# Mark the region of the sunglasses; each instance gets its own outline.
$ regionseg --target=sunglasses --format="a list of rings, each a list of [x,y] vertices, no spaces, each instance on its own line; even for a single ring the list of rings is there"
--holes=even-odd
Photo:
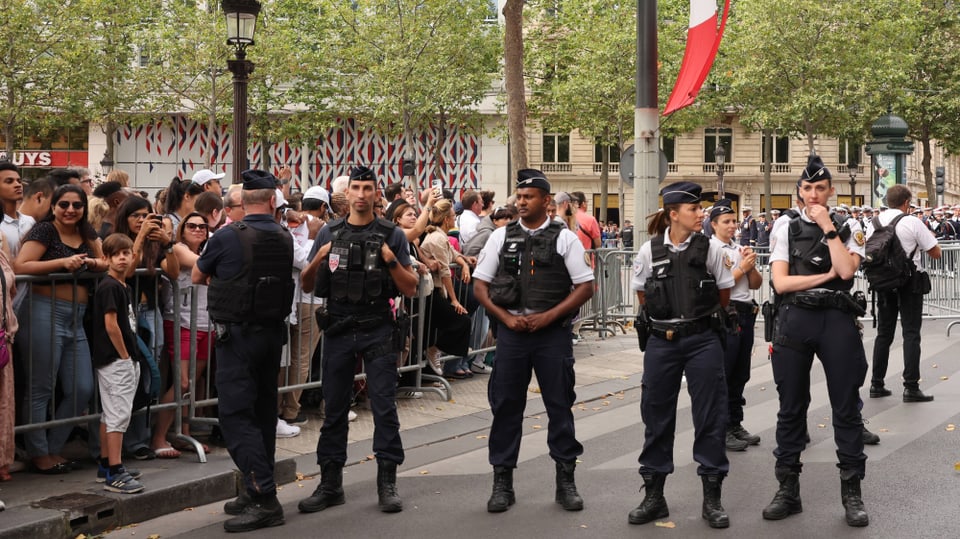
[[[59,208],[65,210],[71,207],[75,210],[80,210],[84,208],[84,204],[79,201],[72,202],[66,201],[60,201],[56,204]]]
[[[198,229],[202,230],[206,230],[208,227],[208,225],[204,223],[186,223],[185,225],[187,230],[196,230]]]

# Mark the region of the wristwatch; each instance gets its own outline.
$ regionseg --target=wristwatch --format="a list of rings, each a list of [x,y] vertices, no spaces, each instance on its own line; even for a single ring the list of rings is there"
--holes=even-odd
[[[163,247],[166,253],[172,253],[173,251],[174,242],[172,241],[171,241]]]
[[[825,235],[826,239],[830,240],[835,238],[839,235],[837,231],[835,229],[825,233]]]
[[[398,265],[398,261],[396,258],[388,262],[386,262],[388,269],[392,269]]]

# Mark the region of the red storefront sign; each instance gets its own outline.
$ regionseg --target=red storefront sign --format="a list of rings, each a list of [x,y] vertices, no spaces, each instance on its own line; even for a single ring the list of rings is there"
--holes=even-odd
[[[88,164],[88,152],[79,150],[75,151],[65,150],[14,150],[11,161],[18,166],[23,167],[60,167],[75,166],[86,167]],[[0,150],[0,160],[8,160],[7,152]]]

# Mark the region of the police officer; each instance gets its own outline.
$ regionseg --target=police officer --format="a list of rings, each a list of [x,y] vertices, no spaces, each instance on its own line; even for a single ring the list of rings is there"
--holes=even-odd
[[[541,171],[532,169],[519,170],[515,196],[520,219],[494,231],[481,252],[474,275],[476,298],[498,322],[496,364],[488,383],[488,397],[494,417],[489,436],[489,461],[494,470],[493,491],[487,505],[488,512],[504,512],[515,502],[512,470],[517,466],[523,417],[531,371],[535,371],[549,419],[548,444],[550,455],[556,463],[556,502],[569,511],[582,510],[583,502],[577,491],[574,479],[575,463],[583,448],[576,438],[572,408],[575,401],[574,358],[570,336],[570,324],[574,314],[593,294],[593,274],[578,236],[560,223],[547,217],[546,207],[550,200],[550,185]]]
[[[835,193],[830,174],[818,156],[811,157],[800,178],[799,192],[804,204],[800,214],[773,232],[771,258],[773,285],[779,295],[773,338],[772,365],[780,403],[777,426],[776,471],[779,488],[773,500],[762,512],[764,519],[778,520],[803,511],[799,493],[800,455],[806,444],[806,416],[810,401],[810,370],[814,354],[820,358],[827,380],[841,479],[841,494],[848,526],[866,526],[869,520],[862,501],[860,482],[866,473],[859,390],[865,379],[867,363],[855,316],[863,314],[864,305],[856,302],[849,292],[864,251],[865,237],[857,224],[830,213],[825,204]]]
[[[326,298],[326,310],[321,310],[317,320],[323,332],[322,387],[325,403],[325,416],[317,446],[317,461],[321,468],[321,482],[311,496],[301,501],[298,506],[300,512],[316,512],[345,502],[341,473],[347,457],[348,415],[357,358],[363,359],[375,428],[373,448],[378,464],[377,485],[380,511],[392,513],[402,511],[402,502],[396,490],[396,469],[404,460],[396,403],[397,363],[401,339],[399,327],[393,317],[389,301],[400,294],[411,298],[416,292],[418,277],[412,269],[406,237],[393,223],[376,217],[373,208],[379,200],[376,175],[368,168],[359,165],[351,171],[347,190],[349,216],[331,222],[318,233],[311,254],[311,262],[301,274],[304,289],[314,288],[316,297]]]
[[[724,265],[731,273],[736,283],[730,291],[730,305],[728,311],[736,322],[728,330],[725,349],[725,371],[728,399],[728,421],[726,431],[725,443],[728,450],[743,451],[750,445],[759,445],[760,437],[750,433],[742,426],[744,400],[743,391],[750,377],[751,360],[754,338],[754,330],[758,309],[750,291],[760,288],[762,277],[756,267],[757,256],[751,248],[738,245],[733,241],[737,226],[735,211],[730,208],[731,200],[723,199],[717,202],[710,214],[714,232],[711,242],[721,247]],[[769,223],[761,222],[762,226],[766,227]]]
[[[229,452],[240,472],[245,488],[235,500],[224,506],[225,513],[236,516],[223,524],[227,532],[247,531],[284,524],[283,510],[277,499],[274,473],[276,429],[277,379],[286,332],[284,320],[290,313],[294,289],[291,273],[293,258],[293,237],[274,219],[277,205],[274,175],[264,171],[248,170],[242,173],[243,182],[242,199],[245,215],[242,221],[233,223],[211,237],[193,269],[193,283],[209,283],[208,294],[209,313],[217,333],[216,344],[217,365],[216,384],[219,397],[219,423]]]
[[[725,331],[723,308],[727,307],[734,279],[724,263],[721,247],[710,242],[702,233],[703,211],[700,204],[701,186],[690,182],[678,182],[665,187],[661,192],[664,208],[648,219],[648,233],[653,238],[642,245],[635,260],[632,284],[642,309],[637,325],[644,353],[641,405],[642,420],[645,425],[645,439],[639,462],[646,492],[643,501],[629,515],[630,524],[642,524],[670,515],[663,493],[666,476],[674,471],[673,454],[677,402],[682,376],[686,373],[696,434],[693,451],[703,486],[702,517],[714,528],[729,527],[729,518],[721,504],[721,483],[729,469],[724,445],[728,418],[726,385],[724,381],[724,354],[720,334]]]

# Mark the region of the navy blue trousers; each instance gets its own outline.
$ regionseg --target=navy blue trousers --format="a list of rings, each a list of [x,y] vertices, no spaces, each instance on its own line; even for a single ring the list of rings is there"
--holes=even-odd
[[[372,347],[378,347],[392,339],[393,326],[386,322],[382,326],[369,330],[354,328],[342,334],[330,337],[324,336],[322,362],[322,388],[325,406],[325,416],[317,446],[317,463],[321,464],[326,461],[344,464],[347,458],[348,416],[358,355],[363,356],[368,395],[374,420],[373,450],[376,458],[403,464],[404,452],[400,435],[396,401],[398,351],[377,354],[373,357],[367,351]]]
[[[286,337],[286,329],[281,322],[274,327],[244,327],[238,324],[227,324],[228,338],[224,341],[216,340],[216,386],[219,398],[218,405],[220,427],[230,455],[240,471],[247,490],[253,496],[270,496],[275,494],[274,472],[277,418],[278,375],[283,345]]]
[[[832,421],[840,471],[864,477],[866,457],[863,451],[861,405],[859,390],[864,382],[867,370],[867,363],[859,331],[852,316],[837,309],[810,310],[787,304],[780,306],[776,325],[791,345],[773,343],[772,366],[780,403],[776,433],[777,447],[774,452],[777,468],[786,468],[798,474],[801,470],[800,454],[806,445],[807,413],[810,402],[810,372],[814,354],[820,358],[825,374],[829,399],[832,407]]]
[[[650,337],[644,354],[641,403],[641,413],[645,428],[644,446],[639,458],[641,474],[651,472],[668,474],[674,472],[673,451],[675,438],[677,405],[682,376],[686,374],[691,403],[695,435],[693,447],[693,459],[699,463],[698,475],[726,475],[729,469],[725,448],[725,437],[727,422],[727,388],[725,380],[723,351],[718,333],[709,330],[702,333],[669,341],[657,336]]]
[[[498,322],[496,363],[488,382],[488,398],[493,416],[489,439],[489,463],[494,466],[516,467],[522,435],[523,414],[528,396],[528,389],[532,372],[536,373],[548,419],[548,433],[547,442],[550,456],[557,462],[570,463],[583,453],[583,447],[576,439],[572,407],[576,398],[575,390],[574,358],[569,326],[554,325],[533,333],[515,332]]]
[[[743,393],[746,385],[750,378],[751,368],[751,357],[755,333],[756,314],[752,312],[738,312],[739,333],[728,333],[726,337],[725,362],[725,375],[727,384],[728,402],[728,426],[734,426],[738,425],[744,420],[743,409],[746,403]]]

